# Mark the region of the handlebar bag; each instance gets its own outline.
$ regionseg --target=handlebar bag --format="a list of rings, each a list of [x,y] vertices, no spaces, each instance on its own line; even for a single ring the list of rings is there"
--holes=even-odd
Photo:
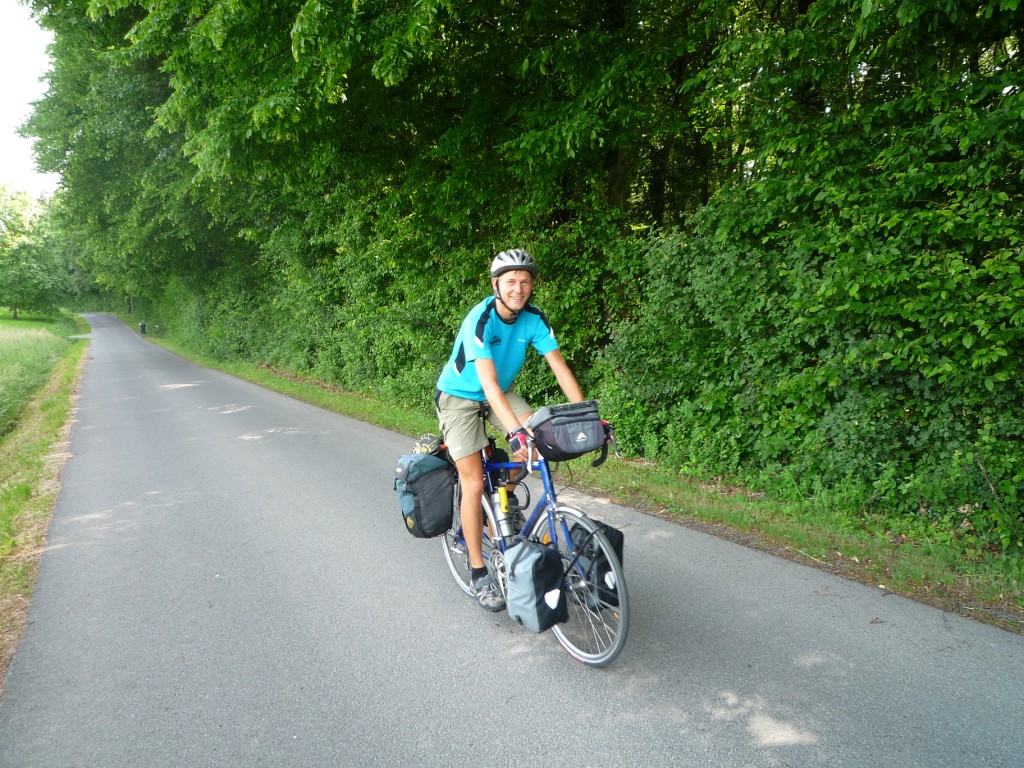
[[[507,578],[506,603],[509,616],[531,631],[540,633],[554,625],[568,620],[567,600],[564,587],[562,558],[556,550],[533,541],[521,539],[505,551]]]
[[[549,461],[567,461],[600,449],[604,445],[605,437],[604,428],[598,413],[598,405],[596,401],[591,400],[577,403],[569,403],[543,407],[537,410],[526,425],[532,430],[536,444],[541,454]]]
[[[398,495],[400,507],[406,529],[416,538],[431,538],[441,535],[451,528],[453,519],[454,489],[454,472],[451,464],[444,459],[428,453],[416,453],[402,456],[397,463],[394,487]]]

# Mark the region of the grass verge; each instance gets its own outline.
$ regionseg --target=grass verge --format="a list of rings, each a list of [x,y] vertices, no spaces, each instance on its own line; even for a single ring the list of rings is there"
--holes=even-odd
[[[48,318],[31,316],[20,320],[0,319],[0,437],[6,435],[17,423],[21,410],[32,395],[49,376],[55,363],[66,350],[68,343],[66,337],[71,331],[67,320],[58,321]]]
[[[596,470],[584,459],[561,465],[559,479],[571,486],[709,534],[755,548],[1011,631],[1024,635],[1024,585],[1016,574],[965,561],[957,549],[932,542],[916,542],[891,535],[883,521],[864,520],[851,527],[848,516],[836,515],[826,500],[808,500],[800,504],[782,503],[718,481],[700,481],[645,460],[612,459]],[[152,339],[188,359],[327,409],[412,436],[438,429],[432,414],[407,410],[285,371],[243,362],[226,363],[197,356],[169,338]]]
[[[17,325],[0,321],[0,351],[20,347],[17,357],[28,368],[38,372],[40,362],[26,362],[25,349],[31,349],[47,361],[43,375],[36,374],[38,384],[33,391],[18,385],[17,419],[0,441],[0,697],[7,669],[23,630],[29,602],[48,525],[59,488],[60,472],[66,460],[73,399],[87,347],[85,341],[67,342],[55,333],[75,329],[72,321],[18,321]],[[37,338],[40,329],[55,339],[60,353],[53,355],[54,342]],[[32,337],[30,342],[18,337],[21,333]],[[13,389],[2,394],[13,397]]]

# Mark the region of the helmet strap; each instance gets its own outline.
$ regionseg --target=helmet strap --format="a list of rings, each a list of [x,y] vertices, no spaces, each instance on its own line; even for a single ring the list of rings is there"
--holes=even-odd
[[[514,323],[517,319],[521,311],[514,310],[507,305],[500,293],[497,280],[495,280],[494,287],[494,295],[499,303],[511,314],[511,318],[507,321],[502,318],[503,322],[510,324]]]

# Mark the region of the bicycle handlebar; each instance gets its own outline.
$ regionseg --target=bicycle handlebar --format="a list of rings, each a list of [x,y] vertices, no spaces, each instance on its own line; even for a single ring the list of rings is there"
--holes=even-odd
[[[527,431],[526,440],[528,453],[526,462],[521,463],[520,472],[514,477],[510,477],[510,482],[516,483],[533,473],[535,445],[533,434]],[[610,445],[613,449],[616,456],[620,457],[615,438],[614,430],[607,422],[603,422],[606,429],[606,439],[601,448],[600,455],[590,463],[592,467],[597,468],[607,461]],[[486,403],[480,403],[480,418],[486,420],[489,407]],[[543,458],[541,454],[537,452],[538,457]]]
[[[532,474],[534,461],[535,441],[532,434],[528,434],[527,439],[527,445],[528,453],[527,460],[522,466],[520,473],[514,477],[510,478],[510,482],[517,483],[527,476]],[[607,461],[609,453],[609,446],[614,447],[615,455],[619,456],[614,434],[614,430],[610,430],[607,435],[608,439],[603,444],[599,456],[590,463],[592,467],[597,468]]]

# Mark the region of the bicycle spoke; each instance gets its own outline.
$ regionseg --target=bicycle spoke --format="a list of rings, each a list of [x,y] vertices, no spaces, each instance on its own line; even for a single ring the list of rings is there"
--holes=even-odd
[[[592,653],[596,653],[611,646],[615,640],[617,628],[613,626],[605,619],[606,611],[614,611],[614,606],[600,600],[597,610],[591,607],[587,598],[592,597],[588,594],[581,600],[578,589],[573,591],[572,600],[572,610],[576,611],[580,618],[579,623],[586,630],[582,634],[591,641],[586,643],[581,636],[580,641],[584,643],[583,650]]]

